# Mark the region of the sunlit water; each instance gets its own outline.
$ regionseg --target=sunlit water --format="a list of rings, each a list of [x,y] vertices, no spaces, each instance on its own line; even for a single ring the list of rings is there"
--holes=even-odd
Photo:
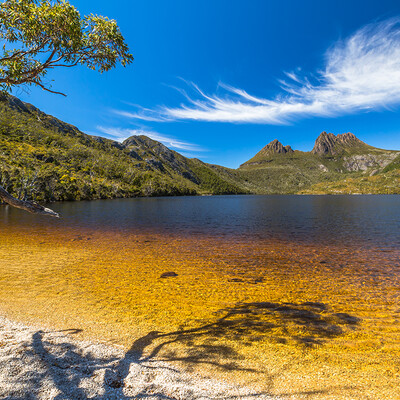
[[[209,197],[135,199],[55,204],[51,206],[63,216],[60,220],[38,217],[6,207],[0,207],[0,310],[10,318],[61,329],[82,329],[81,336],[123,345],[136,351],[143,357],[168,360],[202,372],[244,382],[282,396],[297,398],[346,399],[357,398],[398,399],[400,372],[400,196],[221,196]],[[175,272],[178,276],[161,278],[164,272]]]

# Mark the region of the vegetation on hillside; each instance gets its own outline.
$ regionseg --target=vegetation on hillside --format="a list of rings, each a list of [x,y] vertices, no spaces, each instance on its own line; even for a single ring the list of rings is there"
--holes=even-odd
[[[298,151],[274,154],[261,151],[254,157],[240,167],[237,174],[239,181],[251,192],[262,194],[299,194],[306,193],[310,194],[359,193],[400,193],[400,185],[395,171],[400,171],[400,159],[399,152],[378,149],[365,144],[354,137],[353,143],[350,143],[347,147],[342,143],[335,144],[335,153],[318,154]],[[321,134],[316,143],[325,136]],[[392,174],[386,173],[393,170]],[[344,135],[339,136],[349,137]]]
[[[208,164],[196,159],[189,159],[157,142],[144,136],[134,136],[121,143],[108,139],[86,135],[73,126],[48,115],[10,95],[0,95],[0,185],[17,198],[45,202],[64,200],[84,200],[144,196],[154,196],[255,193],[260,194],[300,194],[379,193],[400,193],[400,157],[397,153],[373,148],[368,149],[369,154],[360,156],[358,148],[354,155],[348,150],[340,155],[321,155],[298,151],[282,154],[267,154],[235,170]],[[361,163],[370,163],[363,170],[359,169]]]
[[[400,168],[389,172],[373,176],[353,177],[348,177],[348,178],[333,182],[321,182],[314,185],[308,189],[300,192],[300,194],[400,194]]]
[[[190,167],[191,169],[199,179],[201,183],[201,186],[206,192],[218,195],[223,194],[242,194],[248,192],[243,189],[238,181],[235,182],[231,179],[227,178],[210,166],[204,163],[199,160],[194,159],[190,161]]]
[[[43,202],[62,200],[84,200],[141,196],[190,195],[208,193],[212,194],[233,193],[243,193],[240,188],[224,181],[204,163],[189,160],[175,152],[185,163],[188,170],[176,170],[145,145],[141,152],[140,161],[132,152],[132,148],[108,139],[92,137],[81,132],[76,128],[41,112],[34,107],[26,104],[11,96],[2,96],[0,103],[0,185],[16,197]],[[191,172],[191,179],[184,177]]]
[[[14,87],[35,86],[52,93],[66,95],[61,92],[54,91],[47,77],[47,73],[54,68],[67,68],[82,65],[102,73],[119,65],[126,66],[132,62],[133,58],[116,22],[106,17],[91,14],[82,18],[77,9],[66,0],[4,0],[0,5],[0,38],[2,42],[2,48],[0,52],[0,93],[11,92]],[[14,180],[15,170],[4,168],[2,175],[9,186],[13,186],[18,180],[24,185],[19,188],[19,196],[28,197],[28,191],[43,191],[44,198],[54,190],[56,197],[60,191],[58,187],[45,187],[44,182],[47,177],[48,171],[43,175],[36,170],[31,177],[28,172],[18,172],[21,176]],[[57,217],[57,213],[35,202],[15,197],[4,186],[0,185],[0,200],[12,206],[32,213]],[[65,186],[68,182],[69,186],[66,196],[74,198],[78,196],[78,189],[75,183],[74,171],[67,171],[60,183]],[[10,133],[17,137],[18,127],[10,126]],[[4,145],[4,155],[11,151],[10,155],[15,156],[10,148]],[[19,150],[28,153],[33,149],[21,147]],[[24,161],[18,161],[18,168],[25,168]],[[9,161],[7,165],[12,168],[13,163]],[[51,173],[51,181],[55,174]],[[41,189],[36,189],[38,184]]]
[[[341,178],[340,167],[337,161],[331,158],[317,156],[310,153],[295,151],[295,153],[270,155],[267,159],[260,160],[255,164],[248,164],[241,167],[238,174],[246,186],[255,193],[266,194],[293,194],[310,187],[315,183],[329,181],[335,181]]]

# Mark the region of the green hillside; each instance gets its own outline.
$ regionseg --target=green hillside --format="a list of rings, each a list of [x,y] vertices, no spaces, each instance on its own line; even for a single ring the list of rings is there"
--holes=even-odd
[[[380,149],[367,145],[351,133],[336,135],[324,132],[317,138],[314,148],[309,152],[294,151],[290,146],[283,146],[277,139],[268,144],[251,159],[235,170],[205,163],[197,159],[190,159],[145,136],[132,136],[121,143],[108,139],[84,134],[77,128],[59,120],[12,96],[3,94],[0,98],[0,185],[18,198],[43,202],[62,200],[84,200],[142,196],[155,196],[250,193],[261,194],[330,194],[353,193],[400,193],[400,152]]]
[[[289,146],[284,146],[276,140],[267,145],[251,159],[239,167],[237,175],[242,186],[255,193],[266,194],[292,194],[303,193],[314,194],[355,193],[400,193],[400,184],[398,177],[400,170],[400,152],[380,149],[367,145],[350,133],[342,134],[337,136],[323,132],[317,139],[312,152],[293,151]]]
[[[123,144],[108,139],[86,135],[73,126],[63,122],[12,96],[0,95],[0,185],[18,198],[40,201],[75,200],[82,200],[142,196],[244,193],[237,185],[222,179],[212,168],[197,160],[188,159],[169,149],[160,143],[143,136],[129,138]]]
[[[345,179],[341,179],[331,182],[322,182],[315,184],[308,189],[301,192],[303,194],[400,194],[400,156],[397,156],[395,159],[380,171],[374,170],[368,175],[358,176],[348,175]]]

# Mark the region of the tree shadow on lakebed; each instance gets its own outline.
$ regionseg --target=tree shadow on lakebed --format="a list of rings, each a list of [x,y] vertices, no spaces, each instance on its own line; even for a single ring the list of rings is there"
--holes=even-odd
[[[163,385],[157,377],[167,374],[169,380],[179,385],[189,376],[182,376],[182,371],[190,371],[201,365],[208,365],[227,372],[233,371],[255,373],[264,384],[266,388],[262,393],[256,392],[244,395],[219,395],[210,388],[213,399],[265,398],[274,391],[275,384],[290,365],[282,366],[281,370],[273,373],[248,367],[240,350],[244,346],[251,346],[259,342],[270,342],[282,345],[295,345],[306,351],[315,346],[323,346],[326,342],[357,328],[361,320],[354,316],[343,313],[334,313],[327,304],[310,302],[302,303],[286,303],[255,302],[235,304],[235,306],[219,310],[210,320],[191,323],[191,327],[181,327],[177,330],[165,333],[154,331],[136,340],[123,357],[100,355],[96,352],[84,351],[77,345],[67,342],[51,340],[51,333],[37,332],[32,337],[31,349],[25,350],[34,363],[40,358],[40,367],[35,373],[25,377],[28,387],[39,387],[49,380],[59,393],[54,399],[89,399],[102,400],[115,398],[122,399],[144,398],[157,399],[197,398],[194,393],[185,397],[177,396]],[[351,391],[351,387],[326,387],[322,390],[298,392],[305,398],[346,390]],[[90,394],[85,387],[91,381],[101,388],[97,395]],[[36,399],[43,398],[31,391],[27,396],[12,396],[8,399]],[[145,376],[148,382],[140,390],[131,383]],[[284,398],[289,393],[278,393],[279,397]],[[177,364],[184,365],[183,369],[178,369]],[[198,398],[205,398],[203,394],[199,394]],[[188,380],[187,387],[193,384]]]
[[[290,303],[253,302],[251,303],[239,303],[233,307],[222,309],[215,313],[215,318],[205,321],[197,321],[197,327],[191,328],[182,327],[176,331],[165,333],[154,331],[134,342],[127,354],[136,354],[140,360],[149,361],[156,358],[168,361],[179,361],[189,365],[193,364],[211,364],[226,370],[245,370],[255,372],[255,370],[240,367],[235,361],[244,358],[233,348],[237,345],[251,346],[259,342],[271,342],[299,346],[305,350],[317,346],[321,346],[327,341],[340,336],[351,330],[356,329],[362,319],[346,313],[334,313],[327,304],[314,302]],[[173,350],[165,350],[173,344],[179,344],[188,355],[178,357]],[[145,357],[146,350],[153,345],[151,352]]]

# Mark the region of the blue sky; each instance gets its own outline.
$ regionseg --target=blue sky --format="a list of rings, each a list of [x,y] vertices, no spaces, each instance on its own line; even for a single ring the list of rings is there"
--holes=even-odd
[[[51,71],[49,78],[54,79],[53,89],[68,93],[67,99],[32,87],[29,91],[15,90],[14,94],[53,115],[77,126],[86,133],[122,139],[133,134],[146,134],[187,156],[197,157],[207,162],[236,168],[275,138],[298,150],[310,151],[316,138],[322,130],[337,133],[352,132],[371,145],[400,150],[400,3],[396,1],[357,0],[333,1],[311,0],[254,0],[250,1],[220,0],[120,0],[113,2],[102,0],[70,0],[82,14],[96,13],[116,19],[136,60],[126,68],[121,67],[101,75],[81,67]]]

